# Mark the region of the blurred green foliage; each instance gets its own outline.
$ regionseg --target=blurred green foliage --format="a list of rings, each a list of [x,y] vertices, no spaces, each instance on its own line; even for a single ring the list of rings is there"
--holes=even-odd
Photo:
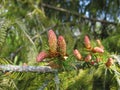
[[[46,73],[44,74],[34,73],[26,72],[28,73],[14,72],[4,72],[0,71],[0,89],[3,90],[37,90],[35,89],[42,90],[56,90],[59,85],[60,90],[118,90],[120,87],[120,67],[117,62],[112,68],[106,68],[104,64],[107,60],[107,58],[112,54],[110,52],[120,54],[120,42],[119,37],[120,39],[119,20],[119,8],[120,0],[100,0],[99,3],[95,0],[37,0],[0,0],[0,64],[6,64],[23,65],[23,63],[27,63],[29,65],[33,65],[37,66],[42,65],[46,65],[46,62],[36,63],[36,57],[40,51],[45,50],[49,50],[47,32],[49,29],[53,29],[57,36],[61,35],[65,38],[67,45],[67,49],[68,59],[63,63],[64,67],[61,71],[58,71],[58,75],[60,82],[58,86],[55,80],[56,74],[51,74]],[[95,39],[101,39],[103,44],[105,47],[105,53],[102,57],[103,59],[103,63],[97,67],[91,67],[87,68],[82,64],[78,61],[76,59],[73,55],[73,49],[78,49],[85,57],[86,53],[84,46],[84,38],[85,34],[89,36],[94,47],[95,45]],[[80,63],[82,68],[77,71],[74,65],[75,63],[79,64]],[[53,58],[50,60],[59,60]],[[88,18],[84,18],[85,15]],[[114,23],[108,23],[112,21]],[[99,19],[101,21],[96,21]]]

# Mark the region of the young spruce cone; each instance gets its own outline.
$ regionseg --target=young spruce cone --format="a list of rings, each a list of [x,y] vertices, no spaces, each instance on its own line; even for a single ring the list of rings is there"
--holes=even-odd
[[[53,30],[49,30],[48,33],[48,40],[50,52],[51,54],[55,54],[57,51],[57,39],[56,35]]]
[[[80,53],[76,48],[73,52],[75,57],[78,59],[76,60],[81,60],[82,58],[81,54]]]
[[[89,49],[91,48],[89,37],[86,35],[84,38],[84,43],[86,48]]]
[[[47,53],[43,51],[39,53],[36,59],[37,62],[40,62],[44,59],[48,57],[48,53]]]
[[[66,57],[66,44],[65,40],[63,36],[59,36],[58,39],[58,47],[60,55],[64,57],[65,55]]]
[[[98,47],[94,47],[92,50],[92,52],[97,53],[103,53],[104,51],[102,48]]]
[[[114,62],[112,58],[108,58],[108,61],[105,63],[106,67],[110,67]]]

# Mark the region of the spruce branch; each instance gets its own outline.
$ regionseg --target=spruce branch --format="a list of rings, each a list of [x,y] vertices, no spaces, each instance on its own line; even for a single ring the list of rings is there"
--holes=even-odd
[[[55,70],[48,66],[24,66],[10,65],[0,65],[0,70],[4,71],[8,71],[19,72],[31,72],[44,73],[53,73],[57,70]]]
[[[105,20],[99,20],[94,18],[90,18],[83,15],[81,16],[79,13],[71,11],[66,9],[53,6],[48,4],[42,3],[42,6],[48,8],[52,9],[63,12],[77,16],[79,16],[84,19],[95,22],[99,22],[109,24],[117,25],[118,24],[114,22],[110,22]]]

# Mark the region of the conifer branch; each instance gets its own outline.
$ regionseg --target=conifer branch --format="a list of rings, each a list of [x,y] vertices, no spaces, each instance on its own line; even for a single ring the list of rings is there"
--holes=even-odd
[[[55,72],[55,70],[48,66],[23,66],[9,65],[0,65],[0,70],[4,71],[8,71],[19,72],[31,72],[44,73],[50,73]]]
[[[71,11],[66,9],[53,6],[48,4],[42,3],[42,6],[45,7],[59,11],[71,14],[76,16],[80,16],[81,18],[95,22],[99,22],[109,24],[117,25],[118,24],[114,22],[110,22],[105,20],[99,20],[94,18],[90,18],[85,16],[81,16],[79,13]]]

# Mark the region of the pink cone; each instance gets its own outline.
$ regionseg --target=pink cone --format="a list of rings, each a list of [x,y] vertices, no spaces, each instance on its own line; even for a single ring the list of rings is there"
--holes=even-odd
[[[85,57],[85,61],[88,62],[92,59],[92,58],[91,54],[89,54]]]
[[[75,57],[79,60],[83,59],[82,58],[81,54],[80,53],[76,48],[73,52]]]
[[[99,47],[95,47],[91,50],[95,53],[103,53],[105,51],[101,48]]]
[[[66,44],[65,40],[63,36],[59,36],[58,39],[58,45],[59,49],[58,47],[60,55],[65,56],[66,54]]]
[[[87,34],[84,38],[84,43],[86,48],[89,49],[91,48],[89,36],[88,38]]]
[[[41,62],[43,60],[48,57],[48,54],[45,52],[43,51],[39,53],[36,59],[37,62]]]
[[[52,54],[57,52],[57,39],[56,35],[53,30],[49,30],[48,33],[48,39],[49,47],[50,51]]]
[[[106,67],[110,67],[114,62],[112,58],[108,58],[108,61],[105,63]]]

